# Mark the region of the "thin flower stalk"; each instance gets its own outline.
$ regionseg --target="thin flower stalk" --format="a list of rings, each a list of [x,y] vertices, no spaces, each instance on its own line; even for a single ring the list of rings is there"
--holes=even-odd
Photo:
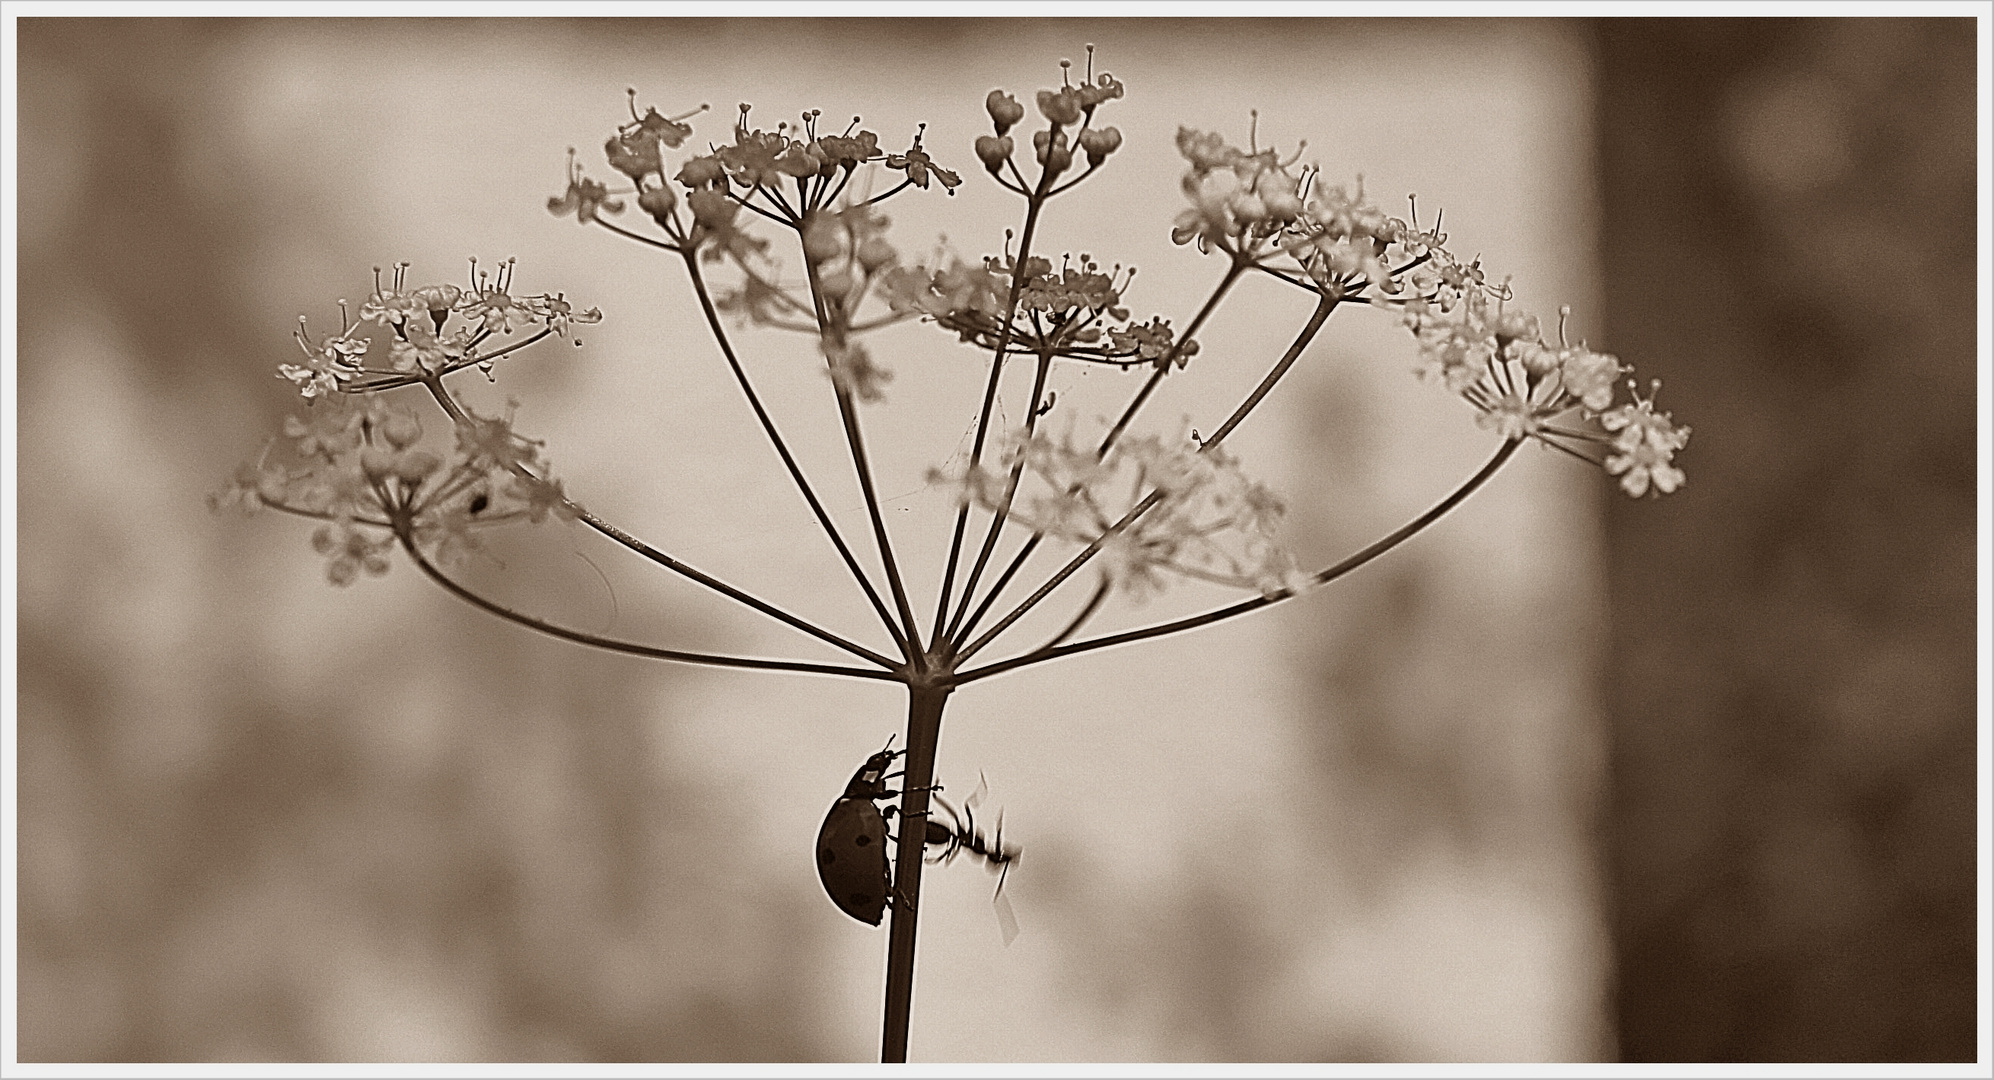
[[[1153,492],[1078,554],[994,626],[955,654],[959,662],[981,650],[1048,596],[1102,550],[1103,546],[1157,505],[1162,496]],[[1238,424],[1266,397],[1276,383],[1289,371],[1326,322],[1337,302],[1324,298],[1283,355],[1213,435],[1199,444],[1199,453],[1215,450]],[[1207,315],[1243,267],[1235,260],[1232,272],[1224,279],[1201,315]],[[1112,447],[1112,438],[1123,429],[1141,400],[1139,396],[1101,445],[1103,457]],[[1036,534],[1020,554],[1021,563],[1042,534]],[[1155,376],[1145,386],[1145,392],[1156,383]]]
[[[901,625],[900,639],[907,649],[910,664],[916,659],[911,645],[921,637],[894,554],[892,544],[880,507],[852,389],[847,383],[834,377],[834,393],[852,461]],[[842,349],[846,344],[842,331],[830,322],[823,296],[823,284],[815,266],[807,264],[813,301],[827,349]]]
[[[955,681],[958,686],[1031,665],[1108,647],[1183,632],[1252,612],[1295,597],[1308,590],[1328,584],[1389,551],[1425,529],[1481,487],[1501,469],[1521,445],[1521,440],[1505,441],[1486,464],[1457,489],[1427,511],[1345,559],[1310,576],[1304,587],[1256,597],[1202,614],[1148,627],[1065,645],[1053,643],[1025,655],[958,673]]]
[[[1047,199],[1046,191],[1054,174],[1042,168],[1038,184],[1026,194],[1027,208],[1018,243],[1019,249],[1004,307],[1007,316],[1002,320],[990,365],[990,373],[979,409],[971,449],[970,464],[980,464],[988,436],[998,390],[1014,327],[1011,315],[1016,312],[1041,212]],[[965,502],[958,509],[949,544],[943,580],[939,593],[935,623],[935,636],[929,645],[932,651],[955,634],[953,620],[945,631],[944,622],[951,599],[970,507]],[[962,596],[965,605],[975,586],[973,578],[964,585]],[[1032,401],[1034,413],[1037,407],[1038,395],[1035,390]],[[1036,418],[1028,415],[1028,423]]]
[[[697,584],[835,647],[888,669],[898,666],[895,661],[791,613],[651,546],[562,495],[558,498],[564,511],[625,548]],[[440,376],[433,376],[422,383],[447,415],[458,424],[474,422],[449,393]],[[513,462],[510,470],[530,480],[536,479],[523,463]]]
[[[694,254],[682,251],[686,268],[710,331],[764,432],[815,518],[821,524],[829,539],[904,657],[912,656],[907,639],[887,608],[870,578],[862,569],[831,515],[827,512],[749,380],[721,323]]]
[[[1236,261],[1215,286],[1182,334],[1159,349],[1152,360],[1153,371],[1097,447],[1097,455],[1105,457],[1163,378],[1175,366],[1181,369],[1199,349],[1195,335],[1215,311],[1246,268]],[[1035,532],[1024,544],[974,611],[965,617],[976,582],[974,578],[965,586],[963,598],[947,633],[947,640],[956,647],[955,655],[959,660],[964,654],[961,645],[1043,540],[1043,534]],[[1008,513],[1008,501],[993,519],[985,549],[992,547]],[[1028,606],[1008,619],[1007,625],[1023,615]],[[1044,597],[1040,594],[1036,599],[1028,598],[1027,605],[1034,605]],[[1047,595],[1063,577],[1048,583]],[[1030,423],[1036,420],[1036,412],[1028,420],[1028,436]]]
[[[699,665],[741,669],[828,675],[874,680],[900,681],[898,670],[890,668],[864,668],[799,661],[746,657],[672,649],[614,639],[562,626],[505,607],[461,585],[442,571],[420,550],[412,536],[398,536],[403,548],[422,572],[453,595],[487,612],[514,623],[560,639],[623,654]]]

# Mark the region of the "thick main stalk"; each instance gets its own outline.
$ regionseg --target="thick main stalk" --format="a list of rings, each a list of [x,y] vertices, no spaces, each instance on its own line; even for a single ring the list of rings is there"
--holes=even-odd
[[[942,713],[952,687],[911,684],[909,688],[910,698],[900,829],[894,878],[882,1048],[882,1062],[904,1063],[906,1059],[912,994],[918,910],[925,844],[925,825]]]

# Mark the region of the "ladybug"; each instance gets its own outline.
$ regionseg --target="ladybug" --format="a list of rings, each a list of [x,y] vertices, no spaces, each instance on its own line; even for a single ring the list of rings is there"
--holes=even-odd
[[[905,751],[884,750],[869,757],[849,781],[844,794],[833,804],[822,825],[816,846],[818,870],[825,892],[841,910],[862,922],[877,926],[893,893],[889,865],[886,817],[898,809],[889,806],[884,814],[876,803],[902,794],[886,787],[887,770]],[[945,844],[951,833],[938,822],[928,822],[924,842]]]

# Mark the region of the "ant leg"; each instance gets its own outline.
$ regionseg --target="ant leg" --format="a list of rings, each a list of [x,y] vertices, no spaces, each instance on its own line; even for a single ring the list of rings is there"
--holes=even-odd
[[[1019,934],[1019,927],[1009,899],[999,894],[993,901],[999,924],[1000,932],[1004,945],[1008,948]]]

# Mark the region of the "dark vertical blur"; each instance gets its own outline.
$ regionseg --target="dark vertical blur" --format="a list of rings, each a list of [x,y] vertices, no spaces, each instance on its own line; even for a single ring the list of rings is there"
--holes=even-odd
[[[1691,486],[1665,503],[1615,502],[1608,521],[1613,632],[1611,849],[1620,1049],[1626,1061],[1969,1060],[1975,1058],[1975,27],[1965,20],[1606,20],[1597,26],[1608,343],[1667,384],[1659,403],[1697,427],[1685,461]]]

